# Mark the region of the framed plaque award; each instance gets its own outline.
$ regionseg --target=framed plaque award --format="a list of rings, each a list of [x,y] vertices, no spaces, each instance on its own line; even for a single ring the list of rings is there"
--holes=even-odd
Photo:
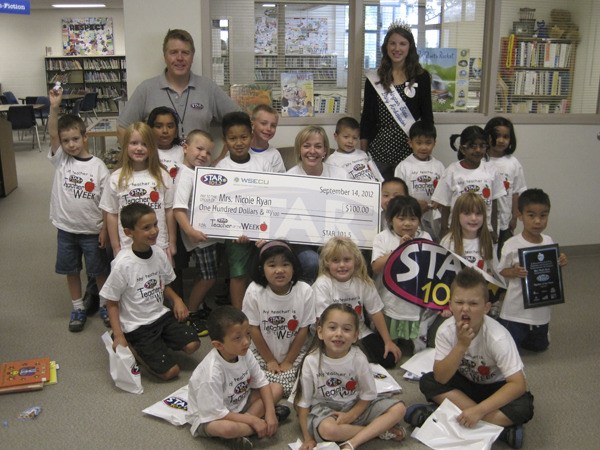
[[[564,294],[561,269],[559,265],[559,246],[555,244],[546,245],[519,249],[519,257],[520,265],[527,270],[527,277],[522,279],[522,284],[524,303],[524,309],[551,305],[553,304],[564,303]]]

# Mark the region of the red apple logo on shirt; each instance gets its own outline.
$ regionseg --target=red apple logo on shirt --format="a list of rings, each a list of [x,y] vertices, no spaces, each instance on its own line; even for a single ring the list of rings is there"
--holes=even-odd
[[[154,190],[149,194],[150,200],[154,203],[155,203],[159,201],[160,195],[158,191]]]
[[[490,375],[490,367],[486,366],[482,363],[477,369],[480,375],[485,376],[487,376],[486,377]]]
[[[483,188],[482,192],[482,196],[486,199],[490,198],[491,192],[490,188],[487,185]]]
[[[477,261],[477,266],[478,268],[483,270],[484,266],[484,260],[481,259]]]
[[[90,181],[86,182],[84,186],[85,191],[87,192],[91,192],[94,190],[95,186],[95,185],[91,179]]]
[[[357,306],[354,307],[354,309],[358,316],[361,317],[362,315],[362,306],[360,302],[359,302]]]
[[[287,324],[287,328],[292,332],[296,330],[299,324],[298,320],[296,320],[296,316],[293,316],[293,319],[289,320]]]
[[[438,180],[440,179],[436,178],[433,181],[433,187],[436,188],[438,184]]]
[[[260,231],[263,232],[267,231],[268,227],[266,223],[262,222],[259,226]]]
[[[178,173],[178,168],[176,165],[169,170],[169,174],[173,180],[174,179],[175,179]]]
[[[506,190],[508,190],[510,187],[510,183],[506,178],[503,183]]]
[[[348,381],[345,386],[345,389],[349,391],[353,391],[356,389],[357,385],[357,381],[353,379],[352,379]]]

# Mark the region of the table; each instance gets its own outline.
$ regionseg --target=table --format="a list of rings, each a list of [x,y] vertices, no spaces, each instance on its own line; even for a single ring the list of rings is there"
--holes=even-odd
[[[34,111],[35,110],[39,110],[41,109],[46,105],[42,104],[25,105],[13,104],[1,104],[0,107],[0,113],[7,113],[10,107],[18,107],[33,106]]]
[[[88,126],[86,133],[89,138],[94,138],[93,154],[97,156],[96,151],[96,146],[99,140],[99,150],[101,154],[105,152],[106,146],[105,138],[111,136],[117,136],[117,118],[104,118],[97,120]]]

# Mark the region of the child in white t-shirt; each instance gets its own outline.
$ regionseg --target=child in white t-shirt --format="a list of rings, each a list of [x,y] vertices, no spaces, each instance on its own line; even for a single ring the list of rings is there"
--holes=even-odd
[[[153,109],[148,116],[147,123],[153,130],[156,140],[158,151],[160,161],[165,167],[174,184],[177,175],[184,162],[184,154],[178,134],[179,126],[179,122],[177,114],[173,109],[164,106]]]
[[[271,172],[285,173],[286,169],[281,155],[277,148],[273,147],[269,142],[274,136],[277,128],[279,115],[275,109],[269,105],[263,104],[259,104],[253,109],[251,117],[252,127],[252,140],[250,146],[250,154],[266,159],[269,163],[271,167]]]
[[[441,216],[439,212],[431,207],[431,197],[444,170],[444,165],[432,156],[436,141],[437,134],[435,125],[420,121],[416,121],[409,130],[409,144],[413,153],[399,163],[393,175],[405,181],[408,186],[408,194],[417,199],[421,207],[422,212],[421,227],[429,233],[437,243],[440,238],[440,224]]]
[[[88,277],[95,277],[100,289],[105,281],[109,270],[108,261],[104,249],[107,242],[107,233],[99,203],[109,172],[103,161],[88,152],[85,122],[80,117],[71,115],[64,115],[58,118],[62,96],[62,89],[50,89],[49,96],[51,105],[48,122],[51,144],[48,156],[55,168],[50,205],[50,219],[58,231],[58,244],[55,271],[66,276],[72,307],[68,329],[72,332],[82,331],[87,318],[83,298],[83,292],[80,274],[82,268],[81,255],[85,257],[85,264]],[[99,313],[104,321],[108,320],[106,309],[102,307]]]
[[[130,346],[136,357],[154,375],[164,380],[168,380],[177,376],[180,370],[169,350],[181,350],[189,354],[199,349],[200,342],[194,330],[183,322],[187,319],[188,310],[183,301],[169,285],[176,277],[166,254],[155,246],[159,235],[158,222],[155,211],[150,205],[139,203],[130,203],[121,209],[120,218],[124,232],[132,241],[131,246],[123,249],[115,258],[110,275],[99,294],[106,302],[113,335],[113,349],[118,345],[125,347]],[[173,311],[169,310],[164,304],[164,297],[171,301]]]
[[[175,218],[181,231],[181,236],[184,247],[183,253],[193,252],[196,262],[197,274],[188,299],[188,307],[190,311],[189,322],[200,337],[206,336],[208,332],[205,321],[209,314],[210,310],[203,306],[204,299],[209,290],[215,285],[218,271],[216,244],[218,240],[207,238],[202,231],[194,228],[190,222],[193,205],[192,204],[195,175],[194,167],[199,166],[210,166],[212,152],[214,148],[214,141],[209,133],[199,130],[193,130],[187,136],[184,145],[184,162],[176,178],[176,190],[173,208]]]
[[[357,120],[351,117],[343,117],[337,121],[334,137],[338,147],[337,151],[333,152],[327,159],[328,164],[342,168],[346,171],[348,179],[364,180],[371,181],[384,181],[377,167],[366,152],[358,148],[360,136],[360,126]]]
[[[189,381],[187,422],[191,424],[191,435],[208,438],[217,437],[228,440],[237,448],[252,449],[252,444],[246,437],[256,434],[259,438],[272,436],[276,433],[279,421],[283,421],[291,411],[285,406],[276,404],[282,397],[282,385],[269,382],[249,348],[251,342],[249,321],[243,312],[231,306],[222,306],[212,311],[207,324],[213,348],[196,368]]]
[[[252,282],[245,293],[242,309],[248,317],[252,339],[252,350],[260,366],[265,372],[270,382],[282,384],[286,399],[290,394],[296,379],[300,363],[305,354],[309,327],[316,322],[315,313],[314,295],[309,285],[299,280],[301,270],[299,261],[288,244],[282,241],[275,240],[267,243],[261,247],[255,264],[251,271]]]

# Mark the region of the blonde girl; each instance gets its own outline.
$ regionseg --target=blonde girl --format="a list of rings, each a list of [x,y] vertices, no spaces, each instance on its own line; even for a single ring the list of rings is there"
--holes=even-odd
[[[464,193],[456,201],[451,215],[450,232],[442,238],[440,245],[458,254],[481,269],[491,273],[495,271],[496,264],[491,233],[486,225],[487,213],[485,202],[477,193]]]
[[[358,340],[360,321],[358,315],[350,305],[343,303],[333,303],[324,310],[320,317],[316,335],[310,350],[302,364],[297,391],[294,402],[302,434],[301,450],[309,450],[314,448],[318,442],[327,441],[344,442],[339,446],[343,450],[354,450],[364,443],[378,436],[382,439],[400,441],[406,437],[406,430],[397,424],[404,416],[406,410],[404,404],[398,400],[377,394],[374,380],[366,357],[358,347],[353,345]]]
[[[383,313],[384,305],[372,280],[368,275],[366,263],[362,254],[356,244],[348,238],[342,237],[333,237],[323,247],[320,253],[319,276],[312,286],[315,295],[316,309],[316,315],[319,316],[329,304],[340,303],[351,306],[356,312],[359,317],[359,344],[371,362],[377,363],[387,368],[393,368],[401,356],[401,351],[391,338],[385,322]],[[365,317],[367,313],[377,332],[373,332],[365,323]]]
[[[157,148],[153,131],[148,125],[142,122],[137,122],[132,124],[126,129],[123,142],[127,143],[121,154],[121,167],[112,174],[104,191],[99,207],[106,212],[106,221],[114,257],[123,248],[131,245],[131,239],[124,234],[120,221],[120,210],[125,206],[132,203],[142,203],[151,206],[157,215],[159,234],[156,245],[162,248],[170,257],[176,253],[176,246],[175,221],[172,211],[174,192],[171,179],[159,159]]]

